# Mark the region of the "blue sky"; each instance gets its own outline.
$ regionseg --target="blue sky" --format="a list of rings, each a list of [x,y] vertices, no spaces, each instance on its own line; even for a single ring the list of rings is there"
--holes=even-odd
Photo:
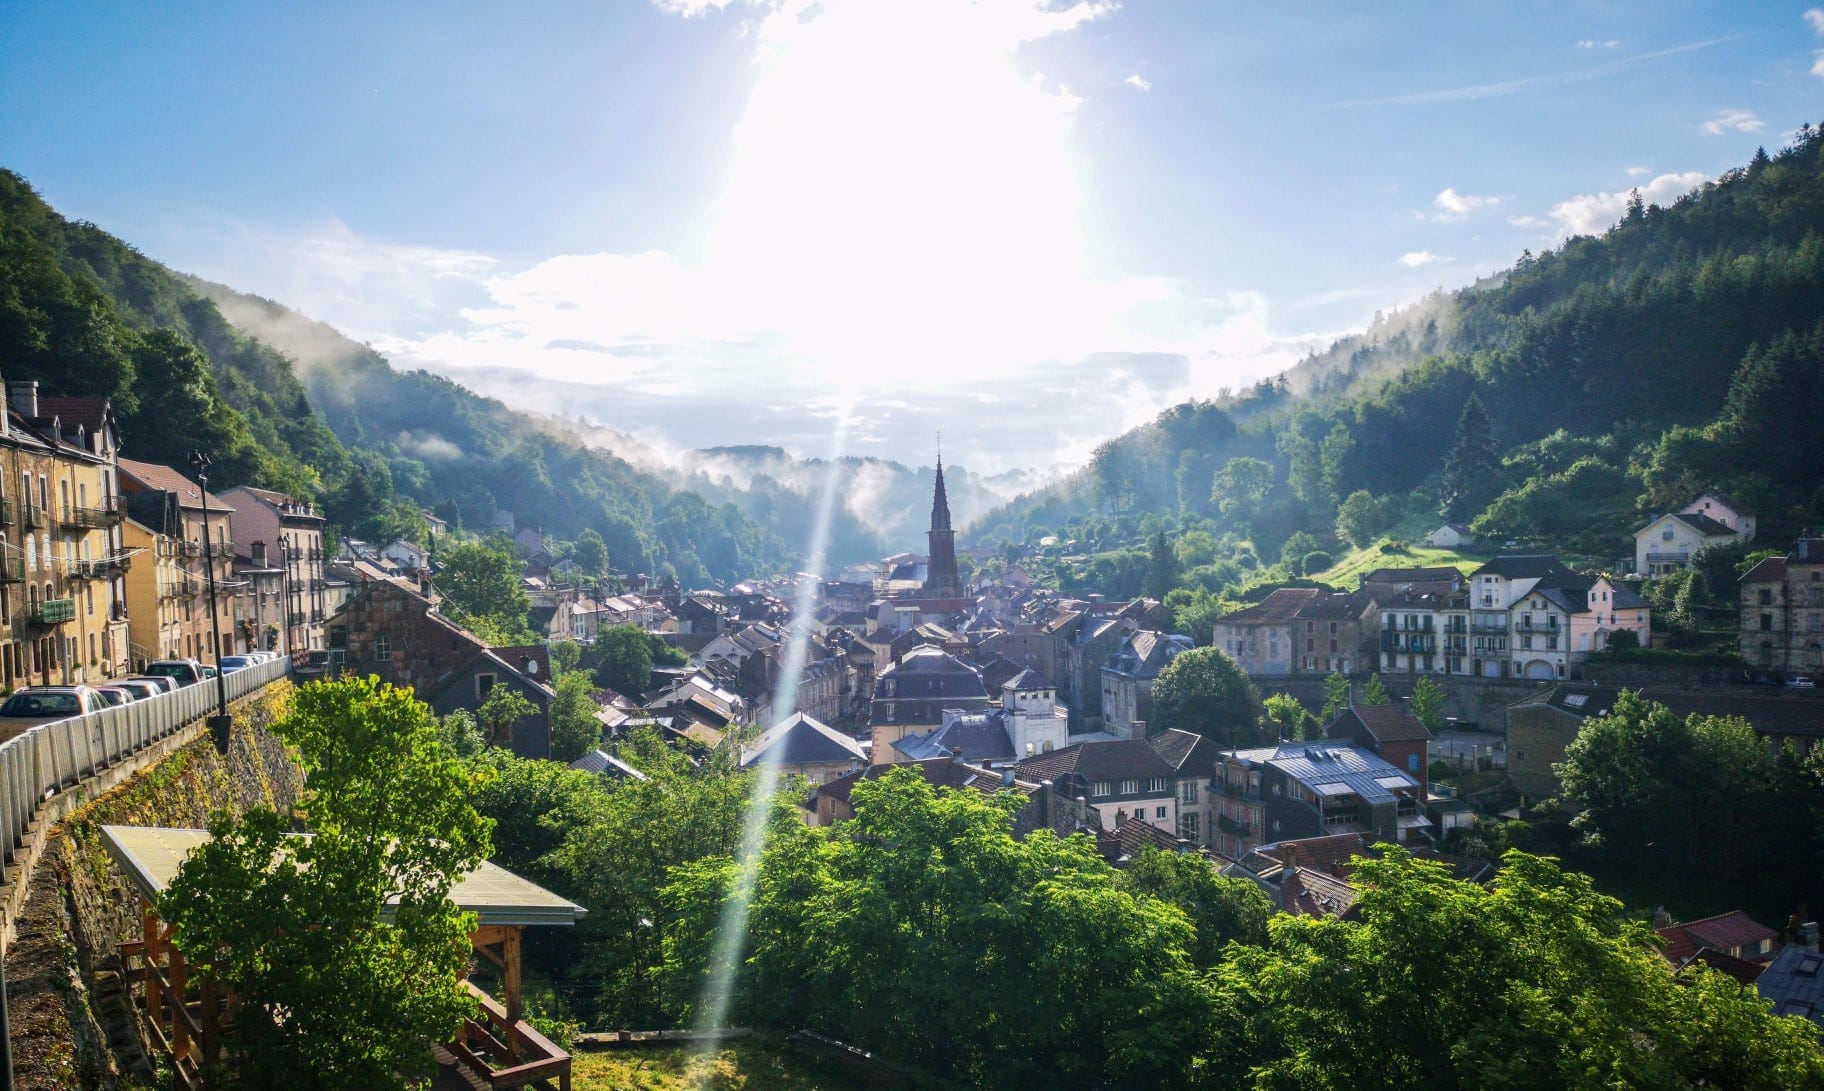
[[[939,427],[954,458],[986,470],[1067,462],[1174,401],[1255,380],[1373,315],[1613,221],[1630,186],[1666,201],[1824,115],[1824,15],[1801,4],[1314,5],[1000,0],[719,0],[519,5],[80,6],[13,2],[0,25],[0,164],[22,173],[67,216],[92,220],[174,267],[281,300],[386,351],[532,409],[568,413],[665,447],[760,442],[821,454],[839,417],[855,450],[922,462]]]

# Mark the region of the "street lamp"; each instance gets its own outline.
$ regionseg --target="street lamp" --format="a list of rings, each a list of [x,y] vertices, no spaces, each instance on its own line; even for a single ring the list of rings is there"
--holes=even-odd
[[[199,451],[191,453],[190,461],[197,475],[201,491],[203,518],[202,554],[204,558],[214,645],[218,714],[209,718],[208,725],[218,752],[226,753],[230,736],[231,720],[228,712],[225,679],[221,664],[222,643],[214,563],[216,552],[211,545],[207,483],[207,475],[211,462],[206,454]]]

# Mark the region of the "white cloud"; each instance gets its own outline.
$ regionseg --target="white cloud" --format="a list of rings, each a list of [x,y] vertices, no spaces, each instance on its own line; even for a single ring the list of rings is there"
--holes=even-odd
[[[1803,13],[1803,17],[1814,33],[1820,36],[1824,36],[1824,8],[1812,8]]]
[[[1620,40],[1612,39],[1603,40],[1589,39],[1583,39],[1576,42],[1576,47],[1581,50],[1614,49],[1621,45]]]
[[[1739,109],[1726,109],[1718,111],[1710,120],[1703,123],[1701,127],[1709,135],[1720,135],[1732,131],[1743,133],[1758,133],[1764,131],[1766,127],[1765,122],[1751,111]]]
[[[1502,198],[1496,196],[1484,196],[1458,193],[1453,187],[1448,187],[1434,197],[1433,204],[1439,211],[1434,218],[1440,220],[1451,220],[1460,219],[1482,208],[1499,204]]]
[[[1418,268],[1447,260],[1430,251],[1421,250],[1406,253],[1399,259],[1399,263],[1409,268]]]
[[[1619,221],[1624,213],[1631,191],[1619,191],[1576,196],[1555,205],[1549,215],[1557,222],[1561,236],[1599,233]],[[1661,174],[1637,190],[1648,204],[1669,204],[1678,197],[1709,180],[1706,174],[1694,172]]]
[[[654,4],[662,10],[689,18],[700,16],[723,9],[729,5],[732,0],[653,0]]]
[[[1626,174],[1631,178],[1636,178],[1643,177],[1651,173],[1651,168],[1644,166],[1631,166],[1626,169]]]
[[[1533,227],[1542,226],[1546,221],[1535,215],[1528,214],[1507,217],[1506,222],[1512,226],[1525,227]]]
[[[1814,62],[1809,71],[1812,76],[1819,78],[1824,79],[1824,50],[1814,51]]]
[[[1151,90],[1152,86],[1151,82],[1139,74],[1135,73],[1128,76],[1123,82],[1127,85],[1143,92]]]

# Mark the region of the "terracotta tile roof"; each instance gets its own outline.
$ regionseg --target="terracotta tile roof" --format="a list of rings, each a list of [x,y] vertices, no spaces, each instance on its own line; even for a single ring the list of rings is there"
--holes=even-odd
[[[38,415],[33,422],[47,422],[55,417],[66,426],[80,425],[92,432],[104,426],[108,417],[109,400],[105,397],[40,395],[37,399]]]
[[[1307,916],[1342,916],[1354,907],[1357,897],[1356,888],[1346,880],[1305,868],[1293,868],[1280,883],[1279,889],[1281,909],[1289,914]]]
[[[1375,740],[1380,743],[1403,741],[1429,741],[1433,735],[1407,706],[1399,704],[1388,704],[1375,706],[1352,706],[1346,714],[1351,713],[1361,722]]]
[[[1271,593],[1260,603],[1216,619],[1219,624],[1252,625],[1282,624],[1293,619],[1306,604],[1321,594],[1315,588],[1278,588]]]
[[[1284,866],[1305,868],[1340,875],[1353,856],[1367,854],[1366,842],[1361,835],[1354,833],[1343,833],[1326,836],[1284,841],[1260,847],[1260,854],[1277,861]]]
[[[1113,830],[1097,833],[1097,850],[1108,862],[1118,867],[1130,862],[1149,846],[1170,852],[1176,852],[1186,848],[1175,835],[1140,818],[1130,817]]]
[[[1739,579],[1740,583],[1784,582],[1786,575],[1786,558],[1777,556],[1764,558]]]
[[[1710,947],[1703,947],[1682,964],[1680,970],[1698,963],[1730,976],[1743,985],[1754,985],[1765,969],[1762,964],[1747,961]]]
[[[1146,739],[1125,739],[1108,741],[1080,743],[1024,759],[1016,766],[1021,778],[1032,781],[1055,780],[1066,773],[1077,773],[1092,783],[1133,779],[1174,778],[1177,770],[1159,754]]]
[[[1655,930],[1666,942],[1666,956],[1677,965],[1683,965],[1705,945],[1726,952],[1745,947],[1758,947],[1759,943],[1777,938],[1778,932],[1757,922],[1738,910]]]
[[[120,473],[137,482],[147,491],[162,491],[176,494],[182,507],[201,509],[204,502],[203,493],[198,484],[171,467],[121,458],[117,460]],[[211,512],[231,512],[235,510],[211,492],[206,499]]]

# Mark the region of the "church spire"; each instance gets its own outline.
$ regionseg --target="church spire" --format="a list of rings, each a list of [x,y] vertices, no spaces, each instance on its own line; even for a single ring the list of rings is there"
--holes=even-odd
[[[950,531],[952,527],[948,503],[940,448],[937,460],[935,485],[931,518],[931,531]]]
[[[940,598],[958,598],[962,593],[955,552],[954,537],[943,472],[940,436],[932,506],[931,525],[928,535],[927,577],[922,590],[926,596]]]

